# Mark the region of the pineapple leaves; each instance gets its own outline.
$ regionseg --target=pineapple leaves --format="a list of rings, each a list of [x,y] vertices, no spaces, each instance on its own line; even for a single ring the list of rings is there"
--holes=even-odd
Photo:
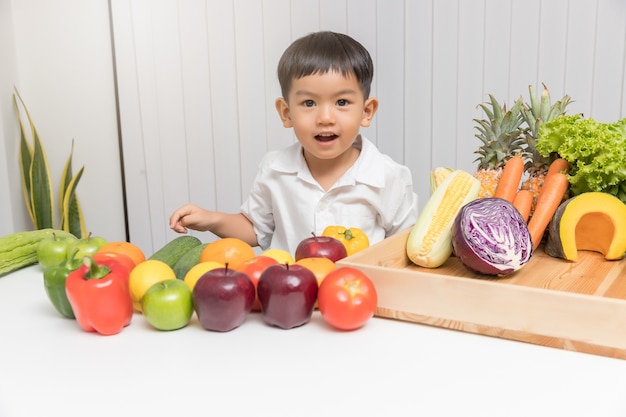
[[[507,110],[506,105],[500,105],[495,97],[489,94],[490,102],[478,104],[487,117],[483,119],[475,119],[476,137],[483,143],[475,153],[479,155],[474,162],[479,162],[479,169],[496,169],[502,167],[513,154],[520,154],[525,158],[525,142],[522,125],[524,121],[522,114],[523,102],[521,98],[515,102],[511,109]]]
[[[551,106],[551,102],[550,95],[547,88],[546,89],[545,84],[541,96],[541,100],[538,115],[535,115],[535,117],[542,120],[546,120],[549,116]]]
[[[522,110],[524,120],[528,126],[528,134],[535,139],[537,138],[539,129],[542,124],[554,118],[565,114],[566,107],[571,103],[571,99],[567,94],[561,99],[552,104],[550,94],[544,83],[541,97],[537,96],[532,85],[528,86],[530,100],[530,104],[525,104]]]
[[[29,215],[34,225],[35,229],[56,228],[55,223],[56,216],[53,187],[48,159],[43,144],[29,112],[16,87],[13,100],[20,127],[20,146],[19,159],[23,194]],[[69,231],[79,238],[86,235],[84,219],[75,191],[77,185],[84,171],[84,167],[73,177],[71,163],[73,151],[73,140],[72,142],[72,150],[63,170],[59,193],[59,203],[61,210],[61,229]],[[32,144],[28,139],[18,100],[26,114],[29,124]]]
[[[568,95],[564,95],[561,99],[552,103],[549,91],[545,84],[541,84],[543,88],[542,93],[537,95],[532,85],[528,87],[529,101],[525,103],[521,95],[508,111],[505,103],[501,105],[493,95],[489,93],[489,100],[476,106],[484,112],[485,117],[481,119],[474,119],[476,132],[475,136],[481,141],[481,145],[475,153],[479,156],[473,161],[478,163],[478,169],[500,169],[513,154],[520,154],[524,159],[526,173],[547,171],[549,165],[556,155],[543,156],[537,150],[537,142],[540,128],[547,122],[566,114],[566,108],[572,101]]]

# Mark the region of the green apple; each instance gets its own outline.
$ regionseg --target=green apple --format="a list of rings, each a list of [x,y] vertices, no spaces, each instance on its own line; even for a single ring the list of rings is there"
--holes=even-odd
[[[54,233],[51,237],[41,240],[37,246],[37,259],[39,263],[44,269],[64,263],[70,255],[69,248],[78,240],[74,237],[59,237]]]
[[[159,330],[175,330],[185,327],[189,322],[193,313],[192,291],[188,285],[183,280],[175,279],[166,279],[166,280],[153,284],[145,293],[141,301],[143,314],[150,325]]]
[[[73,255],[74,259],[81,259],[87,256],[91,256],[96,253],[99,249],[108,242],[102,237],[94,236],[90,233],[87,237],[75,240],[72,245],[68,249],[68,253]]]

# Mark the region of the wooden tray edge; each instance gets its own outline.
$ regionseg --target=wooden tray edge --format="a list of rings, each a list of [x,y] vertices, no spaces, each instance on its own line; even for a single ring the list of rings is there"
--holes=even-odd
[[[410,230],[406,230],[354,255],[337,262],[338,266],[349,266],[362,270],[375,282],[379,297],[377,316],[474,333],[605,356],[626,359],[626,300],[585,294],[574,293],[545,288],[527,287],[486,280],[444,275],[421,270],[405,269],[410,263],[404,252],[406,239]]]

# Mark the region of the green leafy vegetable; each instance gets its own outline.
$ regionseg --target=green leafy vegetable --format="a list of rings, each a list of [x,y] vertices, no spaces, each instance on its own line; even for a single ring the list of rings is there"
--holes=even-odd
[[[570,191],[572,195],[578,195],[585,192],[604,192],[615,196],[626,204],[626,118],[613,123],[601,123],[589,118],[584,118],[579,114],[560,116],[545,123],[540,127],[536,147],[541,156],[547,156],[554,152],[569,162],[570,166],[569,178],[570,182]]]

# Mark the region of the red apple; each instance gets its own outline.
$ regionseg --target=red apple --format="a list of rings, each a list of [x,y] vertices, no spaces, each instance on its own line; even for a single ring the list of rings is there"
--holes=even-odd
[[[257,287],[257,291],[264,320],[271,325],[285,329],[289,329],[306,324],[310,320],[317,299],[318,285],[315,275],[306,267],[296,264],[278,264],[268,267],[261,275]]]
[[[337,239],[331,236],[319,236],[313,235],[313,236],[305,239],[300,242],[295,251],[295,260],[297,261],[304,258],[317,257],[323,257],[328,258],[335,262],[347,256],[347,251],[343,243]]]
[[[238,265],[235,269],[248,275],[248,276],[253,282],[255,289],[255,300],[252,307],[252,311],[261,311],[260,303],[256,294],[257,285],[262,272],[269,266],[277,264],[277,260],[268,256],[258,255]]]
[[[255,290],[253,281],[244,273],[230,268],[226,267],[213,269],[202,275],[196,283],[193,290],[193,304],[200,323],[204,329],[222,332],[233,330],[244,322],[246,316],[251,310],[255,297]]]

